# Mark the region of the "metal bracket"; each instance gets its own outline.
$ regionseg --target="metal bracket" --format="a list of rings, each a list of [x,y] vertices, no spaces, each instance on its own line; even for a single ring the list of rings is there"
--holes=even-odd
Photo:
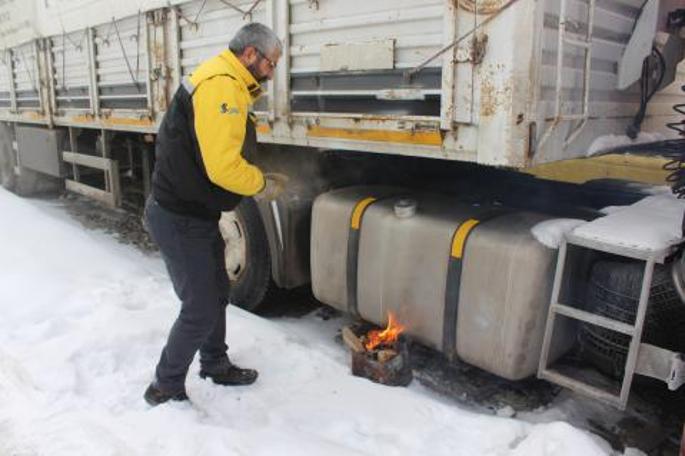
[[[119,183],[119,169],[117,161],[102,157],[77,153],[69,151],[62,151],[62,157],[63,161],[71,164],[97,169],[103,172],[105,177],[105,189],[103,190],[83,183],[76,180],[66,179],[65,184],[67,190],[72,191],[97,200],[113,208],[119,207],[121,203],[121,189]]]
[[[635,369],[635,373],[664,381],[667,385],[670,391],[675,391],[685,383],[685,354],[671,351],[660,347],[641,342],[637,362]]]
[[[471,62],[475,65],[481,64],[486,53],[488,38],[488,34],[483,34],[474,37],[470,46],[463,48],[461,47],[457,48],[456,53],[455,63],[464,63]]]

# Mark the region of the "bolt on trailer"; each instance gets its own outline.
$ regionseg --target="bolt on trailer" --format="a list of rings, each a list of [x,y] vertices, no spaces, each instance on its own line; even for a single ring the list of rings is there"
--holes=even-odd
[[[672,105],[683,103],[682,39],[678,33],[661,33],[662,12],[657,2],[638,0],[381,0],[237,0],[151,1],[143,11],[135,1],[121,1],[107,9],[104,2],[34,2],[23,11],[14,0],[3,5],[12,15],[0,61],[0,118],[3,142],[0,166],[3,185],[24,193],[62,186],[112,206],[140,205],[150,190],[149,176],[154,160],[154,136],[175,90],[199,63],[225,49],[235,29],[253,20],[270,26],[282,39],[285,52],[265,95],[254,107],[261,150],[253,160],[264,168],[281,173],[286,191],[276,200],[258,204],[249,199],[221,221],[222,232],[229,241],[226,266],[233,285],[233,301],[254,310],[274,287],[291,288],[311,282],[315,294],[321,301],[380,324],[387,316],[383,304],[391,298],[414,323],[412,336],[437,349],[510,379],[547,371],[538,362],[552,362],[570,349],[578,325],[565,324],[558,344],[545,336],[554,280],[556,250],[538,244],[529,232],[550,215],[454,202],[448,194],[420,193],[409,183],[384,187],[369,185],[378,181],[378,164],[391,157],[398,168],[416,158],[433,158],[432,163],[464,162],[497,167],[522,168],[586,155],[598,138],[621,134],[642,110],[641,127],[650,132],[667,132],[666,124],[681,121]],[[511,328],[508,338],[494,345],[474,330],[488,305],[508,302],[510,307],[494,307],[486,320],[490,326]],[[655,69],[635,43],[637,33],[650,35],[648,50],[656,48],[664,63]],[[342,170],[347,155],[363,157],[345,177],[322,173],[330,158]],[[629,350],[630,379],[640,347],[640,325],[634,324]],[[377,285],[401,276],[414,287],[390,287],[381,294]],[[662,73],[657,85],[639,72],[643,66]],[[479,277],[496,270],[497,286],[488,287]],[[417,208],[406,220],[395,214],[396,206]],[[421,258],[424,266],[417,271],[406,258]],[[602,398],[624,407],[626,396],[622,391],[618,400]],[[399,257],[382,257],[388,244]],[[498,252],[487,249],[495,239],[503,246]],[[664,2],[666,14],[676,10],[672,2]],[[601,320],[609,329],[626,328]],[[599,320],[575,313],[583,322]],[[652,93],[647,104],[644,84]],[[516,297],[507,295],[517,285]]]

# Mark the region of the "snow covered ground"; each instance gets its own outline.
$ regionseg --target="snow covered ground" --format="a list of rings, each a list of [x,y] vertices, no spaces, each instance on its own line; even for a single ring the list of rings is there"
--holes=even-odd
[[[66,214],[58,202],[25,200],[0,189],[0,455],[223,455],[451,455],[590,456],[612,454],[609,445],[598,437],[558,420],[563,413],[526,414],[527,421],[478,413],[464,409],[414,382],[409,388],[384,387],[350,375],[347,352],[331,338],[341,321],[323,322],[311,316],[298,319],[271,321],[230,306],[227,319],[230,354],[237,363],[259,369],[261,378],[251,387],[223,387],[198,379],[194,363],[186,385],[192,404],[176,403],[150,408],[142,399],[167,332],[179,307],[159,256],[148,256],[100,232],[87,230]]]

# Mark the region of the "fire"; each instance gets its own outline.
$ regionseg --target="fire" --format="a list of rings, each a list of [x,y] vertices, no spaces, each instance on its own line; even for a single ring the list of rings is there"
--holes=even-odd
[[[380,345],[389,345],[395,342],[400,334],[405,328],[404,326],[397,321],[393,313],[389,311],[388,318],[388,322],[387,327],[383,330],[372,330],[367,333],[365,347],[368,352]]]

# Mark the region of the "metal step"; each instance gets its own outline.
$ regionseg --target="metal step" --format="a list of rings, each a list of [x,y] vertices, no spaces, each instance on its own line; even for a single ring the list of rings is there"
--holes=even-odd
[[[562,241],[559,251],[550,306],[549,307],[538,372],[538,377],[542,378],[572,390],[611,404],[622,410],[626,407],[633,378],[635,374],[642,332],[651,285],[654,266],[656,261],[663,260],[664,252],[658,251],[647,254],[641,252],[633,256],[631,250],[627,250],[624,256],[645,262],[645,267],[639,301],[634,326],[609,318],[588,312],[561,302],[560,295],[562,283],[567,283],[566,270],[566,258],[569,245],[574,245],[573,236],[566,236]],[[573,379],[550,368],[549,361],[550,348],[557,315],[592,324],[627,335],[631,340],[626,361],[624,376],[619,397],[587,383]],[[594,240],[590,242],[579,238],[577,247],[602,252],[616,254],[618,249],[615,245]]]
[[[624,334],[632,337],[635,333],[635,327],[617,320],[612,319],[579,309],[558,303],[552,305],[552,310],[554,312],[576,320],[582,321]]]

